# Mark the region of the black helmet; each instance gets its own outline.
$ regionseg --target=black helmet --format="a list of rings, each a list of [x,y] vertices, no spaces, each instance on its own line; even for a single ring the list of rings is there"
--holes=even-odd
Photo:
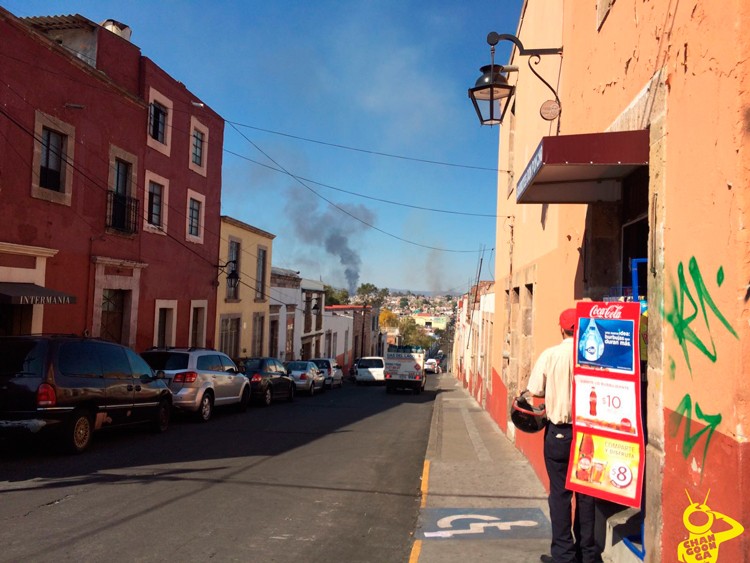
[[[527,433],[535,433],[543,429],[546,425],[548,421],[546,415],[545,405],[534,406],[528,403],[524,396],[518,396],[513,402],[511,409],[511,419],[514,425],[520,430]]]

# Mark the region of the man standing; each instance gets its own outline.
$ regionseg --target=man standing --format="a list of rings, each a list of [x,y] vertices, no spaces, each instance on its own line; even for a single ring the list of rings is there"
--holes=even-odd
[[[541,555],[542,562],[559,563],[595,563],[601,561],[594,537],[594,498],[580,493],[576,493],[575,519],[572,515],[572,502],[573,492],[565,488],[572,438],[572,388],[574,353],[574,334],[576,319],[576,309],[566,309],[560,314],[559,324],[562,342],[543,351],[532,369],[527,389],[534,396],[545,398],[546,411],[549,422],[545,429],[544,442],[544,458],[550,484],[550,490],[548,499],[552,532],[551,555]]]

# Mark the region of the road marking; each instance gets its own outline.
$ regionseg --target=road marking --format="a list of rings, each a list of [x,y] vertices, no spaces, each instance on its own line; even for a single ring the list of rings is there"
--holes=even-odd
[[[454,509],[436,508],[438,509],[422,509],[420,513],[417,537],[430,540],[451,539],[531,539],[548,537],[550,532],[550,523],[540,508],[478,509],[474,508]]]
[[[422,540],[415,540],[414,544],[413,544],[409,560],[409,563],[417,563],[419,559],[421,552]]]
[[[425,509],[426,505],[427,497],[429,483],[429,479],[430,461],[425,459],[424,463],[422,476],[421,489],[422,496],[421,501],[420,507]]]
[[[502,531],[511,530],[514,526],[527,527],[533,527],[538,526],[538,523],[532,520],[503,521],[493,516],[470,514],[462,514],[439,519],[436,525],[440,528],[452,528],[453,522],[459,520],[480,520],[485,522],[470,522],[467,528],[450,529],[433,532],[425,532],[425,537],[439,537],[446,538],[466,534],[483,534],[488,528],[496,528]]]

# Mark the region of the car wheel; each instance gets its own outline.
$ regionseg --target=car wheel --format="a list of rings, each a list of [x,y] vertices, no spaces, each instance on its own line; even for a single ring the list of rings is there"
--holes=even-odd
[[[314,382],[311,382],[310,388],[309,390],[309,394],[311,397],[314,396],[315,392],[315,389]]]
[[[289,387],[289,393],[288,391],[287,401],[291,403],[294,399],[295,391],[295,385],[291,384]]]
[[[152,423],[152,430],[156,433],[162,433],[167,431],[171,420],[171,405],[168,400],[164,400],[159,403],[156,415]]]
[[[197,413],[199,421],[204,422],[208,422],[211,418],[213,411],[213,398],[212,394],[208,391],[206,391],[201,399],[200,405]]]
[[[65,450],[71,453],[81,453],[88,448],[92,440],[93,428],[93,421],[89,412],[85,410],[76,410],[69,421],[65,432],[64,441]]]
[[[272,391],[270,387],[267,387],[264,394],[263,399],[263,405],[266,406],[270,406],[272,403]]]
[[[249,386],[245,386],[243,390],[241,398],[237,408],[239,412],[245,412],[248,408],[250,401],[250,390]]]

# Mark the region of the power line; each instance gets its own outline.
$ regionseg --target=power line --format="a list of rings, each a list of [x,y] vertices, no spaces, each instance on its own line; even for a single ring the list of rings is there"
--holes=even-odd
[[[406,156],[366,149],[357,148],[340,144],[312,139],[258,127],[247,124],[243,124],[224,119],[226,122],[234,126],[242,127],[285,137],[336,148],[391,158],[418,162],[443,166],[486,171],[490,171],[494,173],[503,172],[509,172],[508,170],[470,165],[459,164]]]

